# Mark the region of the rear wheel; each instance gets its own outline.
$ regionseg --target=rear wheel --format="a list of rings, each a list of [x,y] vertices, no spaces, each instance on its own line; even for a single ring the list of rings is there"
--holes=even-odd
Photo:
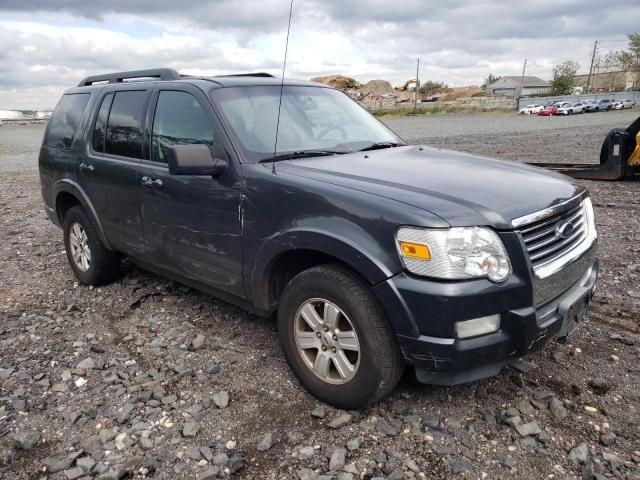
[[[100,239],[92,221],[81,206],[74,206],[67,211],[64,217],[63,227],[65,247],[69,263],[79,283],[87,285],[100,285],[112,281],[118,274],[121,259],[120,255],[105,248]]]
[[[324,265],[306,270],[291,280],[282,296],[278,313],[278,327],[280,340],[286,359],[294,373],[307,390],[322,401],[343,409],[357,409],[377,401],[391,392],[399,380],[404,369],[404,361],[391,330],[375,298],[368,287],[350,272],[338,265]]]

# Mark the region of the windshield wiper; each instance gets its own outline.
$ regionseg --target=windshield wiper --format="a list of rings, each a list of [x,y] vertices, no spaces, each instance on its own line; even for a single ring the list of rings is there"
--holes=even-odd
[[[397,147],[401,145],[403,145],[399,143],[389,142],[377,142],[359,150],[360,151],[368,151],[380,149],[390,148]]]
[[[349,153],[344,151],[324,150],[304,150],[300,151],[288,152],[259,160],[259,163],[263,163],[274,162],[284,160],[315,157]]]

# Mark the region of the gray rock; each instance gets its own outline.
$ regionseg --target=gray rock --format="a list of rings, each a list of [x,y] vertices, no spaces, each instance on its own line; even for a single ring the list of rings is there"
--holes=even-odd
[[[376,431],[381,434],[393,436],[398,435],[400,432],[402,427],[402,423],[400,422],[389,421],[382,417],[378,419],[376,427]]]
[[[345,412],[331,420],[327,425],[327,426],[331,428],[336,429],[348,424],[353,420],[353,416],[350,414]]]
[[[86,472],[81,468],[79,467],[75,467],[66,471],[65,470],[65,475],[68,480],[75,480],[85,475]]]
[[[323,405],[319,405],[311,411],[311,415],[314,417],[321,419],[325,418],[326,412],[325,406]]]
[[[301,480],[316,480],[317,477],[314,471],[308,468],[303,468],[297,472],[298,479]]]
[[[182,434],[184,437],[191,438],[196,436],[200,428],[198,424],[193,422],[188,422],[184,424]]]
[[[41,436],[40,431],[31,431],[19,434],[14,437],[15,443],[17,448],[24,450],[32,450],[39,443]]]
[[[610,389],[610,385],[605,378],[599,377],[595,377],[590,379],[588,383],[591,388],[597,393],[601,394],[605,393]]]
[[[359,436],[352,439],[347,442],[347,449],[350,451],[356,450],[360,448],[364,439],[360,436]]]
[[[505,424],[510,426],[514,428],[519,425],[521,425],[523,421],[521,417],[519,415],[515,416],[509,417],[504,420]]]
[[[607,452],[603,452],[602,454],[603,460],[604,460],[609,463],[609,464],[613,469],[617,469],[618,468],[623,464],[623,460],[615,454]]]
[[[220,471],[217,467],[212,467],[199,474],[198,479],[199,480],[214,480],[217,478]]]
[[[353,480],[354,478],[353,474],[348,472],[338,472],[336,476],[336,480]]]
[[[56,383],[51,387],[51,391],[53,392],[60,393],[64,393],[68,392],[69,388],[68,387],[65,383]]]
[[[329,464],[329,468],[332,472],[340,469],[345,465],[346,450],[340,447],[335,449],[331,456]]]
[[[262,452],[270,449],[276,442],[276,432],[269,432],[264,435],[260,441],[257,446],[257,451]]]
[[[452,470],[454,474],[458,474],[464,472],[469,469],[473,466],[472,462],[466,458],[462,457],[458,457],[453,463],[452,466]]]
[[[243,453],[234,453],[229,459],[229,469],[232,474],[237,472],[244,468],[247,464],[247,460]]]
[[[96,463],[91,457],[81,457],[83,458],[79,458],[76,462],[76,466],[81,468],[84,472],[90,472],[94,467]]]
[[[95,363],[94,361],[91,357],[87,357],[78,363],[75,367],[79,369],[83,369],[87,370],[96,368],[95,367]]]
[[[524,415],[529,415],[534,413],[535,411],[534,407],[532,405],[529,400],[525,398],[520,401],[516,404],[516,408]]]
[[[608,446],[609,446],[613,445],[616,441],[617,440],[617,436],[612,432],[608,432],[603,434],[600,436],[600,441],[603,445]]]
[[[214,403],[218,408],[222,409],[227,407],[229,403],[229,395],[227,391],[221,391],[213,395],[213,399]]]
[[[568,456],[569,461],[574,465],[583,464],[587,461],[588,457],[588,448],[586,443],[582,443],[571,450]]]
[[[594,463],[590,461],[588,461],[583,464],[582,469],[581,476],[582,480],[594,480],[595,476]]]
[[[171,404],[177,401],[177,395],[173,394],[171,395],[170,395],[162,397],[161,402],[162,400],[162,404],[167,405]]]
[[[203,348],[206,340],[205,336],[201,334],[198,334],[193,340],[191,343],[191,347],[195,350],[199,350]]]
[[[567,411],[562,402],[556,397],[552,397],[549,402],[549,408],[554,417],[558,419],[564,419],[568,415]]]
[[[229,458],[227,454],[223,453],[219,453],[213,456],[212,463],[217,466],[225,466],[229,462]]]
[[[200,445],[199,450],[203,458],[207,460],[208,462],[212,462],[214,456],[211,450],[208,446],[201,446]]]
[[[515,426],[515,430],[523,437],[528,436],[533,436],[537,435],[541,433],[541,431],[536,421],[533,421],[528,423]]]
[[[298,454],[298,459],[302,461],[303,461],[307,460],[311,458],[315,455],[315,449],[311,446],[307,446],[309,447],[305,447],[301,448]]]

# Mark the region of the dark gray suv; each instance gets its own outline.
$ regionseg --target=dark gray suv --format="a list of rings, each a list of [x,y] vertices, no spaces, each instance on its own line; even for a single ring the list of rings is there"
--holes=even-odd
[[[323,85],[256,74],[206,78],[183,76],[168,68],[89,77],[63,95],[46,129],[39,162],[44,205],[51,220],[63,228],[65,246],[72,270],[81,284],[99,285],[117,278],[123,254],[140,266],[266,316],[277,312],[279,335],[287,361],[303,385],[322,400],[342,408],[358,408],[379,399],[394,388],[407,364],[414,367],[420,382],[452,385],[493,375],[514,359],[541,348],[549,338],[566,337],[583,318],[595,288],[598,266],[596,255],[597,236],[592,205],[587,191],[564,176],[538,168],[422,146],[410,146],[347,96]]]

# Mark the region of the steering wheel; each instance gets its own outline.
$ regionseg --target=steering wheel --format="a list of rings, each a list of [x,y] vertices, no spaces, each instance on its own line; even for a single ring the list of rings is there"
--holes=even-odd
[[[336,126],[331,126],[326,128],[319,133],[316,140],[320,140],[324,138],[327,134],[328,133],[334,130],[339,130],[342,135],[342,140],[346,140],[347,139],[347,135],[346,130],[341,126]]]

